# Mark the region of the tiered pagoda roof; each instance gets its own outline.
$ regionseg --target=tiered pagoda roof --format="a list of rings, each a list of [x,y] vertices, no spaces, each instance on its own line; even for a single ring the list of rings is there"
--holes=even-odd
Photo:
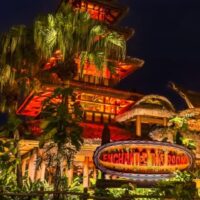
[[[66,0],[63,2],[69,3],[76,9],[80,10],[84,12],[88,12],[92,18],[96,20],[101,21],[107,24],[112,24],[112,25],[116,24],[128,13],[129,9],[128,7],[120,4],[115,0]]]
[[[45,77],[45,71],[47,72],[55,67],[56,68],[58,62],[62,61],[62,52],[58,49],[47,61],[43,68],[44,78],[40,91],[35,92],[31,92],[17,111],[17,115],[23,115],[34,121],[29,121],[31,130],[37,135],[41,133],[41,129],[39,128],[39,124],[40,115],[42,108],[42,102],[53,94],[54,88],[68,85],[75,89],[76,99],[82,107],[84,111],[84,123],[89,125],[94,125],[93,128],[96,129],[96,136],[92,133],[89,137],[87,131],[84,130],[83,134],[84,138],[92,137],[94,140],[94,137],[101,138],[101,133],[103,128],[102,124],[109,123],[111,128],[118,136],[115,135],[111,136],[111,140],[122,139],[126,139],[130,138],[130,132],[124,133],[120,136],[123,130],[121,129],[114,128],[114,118],[120,113],[122,113],[125,108],[129,107],[143,97],[143,95],[137,93],[122,91],[111,88],[111,87],[136,70],[143,66],[144,62],[142,59],[127,57],[124,61],[110,60],[109,61],[116,65],[116,74],[111,74],[107,66],[104,66],[103,72],[99,73],[94,64],[90,63],[86,63],[82,72],[80,69],[80,59],[78,57],[74,60],[77,66],[77,72],[75,77],[70,82],[64,79],[61,79],[57,73],[50,73],[53,77]],[[133,35],[134,30],[130,28],[119,28],[115,26],[125,15],[128,11],[128,7],[120,5],[117,1],[112,0],[108,1],[104,0],[65,0],[64,3],[70,3],[74,9],[79,9],[84,12],[87,11],[93,19],[101,21],[106,24],[112,30],[114,30],[123,35],[128,40]],[[87,130],[92,129],[84,125]]]

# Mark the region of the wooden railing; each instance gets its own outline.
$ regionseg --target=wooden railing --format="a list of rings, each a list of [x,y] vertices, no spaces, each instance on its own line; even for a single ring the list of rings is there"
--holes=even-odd
[[[49,192],[45,191],[47,192],[40,192],[22,193],[0,193],[0,199],[7,197],[10,199],[17,200],[44,200],[51,199],[53,200],[53,195],[57,195],[56,200],[148,200],[175,200],[175,198],[168,198],[157,196],[150,196],[140,195],[136,195],[129,197],[118,198],[102,196],[94,196],[87,194],[82,193],[64,192],[57,192],[59,193],[53,192]]]
[[[176,200],[176,198],[172,197],[168,197],[152,195],[146,196],[148,195],[134,195],[130,196],[126,195],[124,197],[118,198],[102,196],[98,196],[90,195],[86,189],[83,193],[64,191],[57,191],[59,192],[51,191],[46,191],[28,192],[30,193],[22,192],[18,193],[6,192],[0,192],[0,199],[4,199],[23,200],[45,200],[50,199],[55,200],[53,199],[53,195],[55,197],[56,194],[56,200]],[[192,200],[200,200],[200,198],[195,198]]]

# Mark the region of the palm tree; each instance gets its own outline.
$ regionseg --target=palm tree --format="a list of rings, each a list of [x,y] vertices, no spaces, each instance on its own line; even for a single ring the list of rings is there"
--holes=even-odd
[[[11,28],[9,32],[1,35],[0,42],[0,88],[1,96],[0,100],[1,106],[1,111],[6,111],[12,107],[14,112],[17,106],[18,108],[18,103],[20,103],[28,93],[36,87],[38,87],[36,79],[36,69],[35,71],[36,66],[40,65],[40,61],[37,53],[34,48],[34,42],[32,34],[32,30],[20,25],[21,26],[16,26]]]
[[[34,23],[32,27],[18,26],[12,27],[8,33],[2,34],[0,41],[0,100],[2,111],[5,107],[10,108],[12,106],[14,111],[18,105],[31,90],[38,90],[43,81],[44,72],[49,73],[53,72],[61,76],[61,86],[64,80],[72,79],[76,71],[75,69],[71,74],[71,67],[76,68],[75,59],[80,57],[80,61],[82,70],[85,63],[93,63],[98,69],[103,70],[104,66],[108,66],[111,72],[113,68],[112,60],[124,60],[126,51],[126,43],[124,37],[101,23],[91,19],[87,13],[73,10],[69,5],[60,7],[62,8],[55,14],[48,14],[47,16],[39,17]],[[76,116],[75,120],[68,109],[68,98],[74,92],[69,88],[55,90],[54,96],[61,96],[61,101],[57,104],[53,104],[51,100],[46,101],[44,110],[47,114],[48,125],[44,129],[44,134],[40,141],[54,141],[57,146],[58,152],[61,152],[64,144],[68,144],[68,149],[72,156],[67,155],[68,165],[69,165],[75,151],[79,149],[82,143],[81,135],[82,129],[78,124],[81,115],[80,110],[76,104],[72,107]],[[56,54],[59,50],[59,58],[51,65],[51,69],[45,71],[45,67],[51,56]],[[56,169],[59,176],[60,166],[60,162],[57,158],[57,165]],[[55,185],[56,191],[58,187],[58,180],[56,176]],[[13,90],[15,95],[13,97]]]
[[[98,68],[102,68],[103,64],[110,59],[114,59],[121,60],[125,58],[126,48],[126,42],[123,36],[114,31],[113,31],[106,26],[101,23],[90,18],[89,14],[85,12],[77,11],[73,11],[70,5],[62,5],[60,11],[54,15],[50,14],[44,17],[41,17],[36,20],[34,24],[34,39],[37,50],[39,51],[42,58],[48,58],[52,55],[54,51],[58,49],[62,52],[63,60],[73,59],[77,56],[81,56],[81,63],[83,64],[87,61],[95,63]]]
[[[75,58],[80,58],[82,69],[85,62],[94,63],[98,69],[102,69],[106,65],[113,72],[113,67],[112,60],[122,60],[125,58],[126,48],[126,43],[124,37],[101,23],[90,18],[88,13],[73,10],[70,5],[65,5],[55,14],[49,14],[46,16],[38,17],[32,27],[28,28],[22,25],[13,27],[6,33],[1,35],[0,42],[0,83],[1,91],[8,86],[14,87],[18,87],[20,97],[23,98],[23,96],[31,90],[38,87],[38,82],[41,81],[44,74],[44,65],[49,61],[48,59],[58,51],[62,53],[53,65],[57,65],[57,70],[58,72],[64,63],[65,72],[69,72],[69,67],[75,62]],[[66,79],[72,78],[68,76]]]
[[[81,135],[83,130],[79,123],[82,117],[82,111],[78,104],[74,103],[71,106],[72,111],[68,108],[69,102],[69,97],[73,99],[73,90],[70,88],[57,88],[52,96],[44,102],[44,108],[42,114],[46,120],[41,125],[43,129],[43,134],[40,139],[40,145],[46,149],[44,157],[45,161],[49,164],[46,166],[55,167],[54,186],[54,190],[58,190],[59,186],[59,179],[61,176],[61,163],[66,159],[68,168],[70,168],[71,163],[75,154],[80,148],[83,142],[82,136]]]

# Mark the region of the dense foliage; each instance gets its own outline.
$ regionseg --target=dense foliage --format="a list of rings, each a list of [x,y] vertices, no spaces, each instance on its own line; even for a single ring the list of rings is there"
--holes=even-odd
[[[45,16],[41,16],[36,19],[32,27],[28,27],[21,25],[12,27],[8,32],[1,35],[0,40],[0,83],[1,95],[0,99],[1,107],[1,111],[11,107],[11,104],[16,109],[16,104],[21,103],[25,96],[27,96],[31,90],[38,90],[43,82],[44,74],[55,74],[61,82],[74,76],[76,72],[77,65],[75,62],[76,59],[80,59],[80,64],[83,70],[84,63],[94,63],[97,68],[102,71],[106,65],[112,73],[114,70],[113,60],[122,60],[125,58],[126,48],[126,42],[123,36],[114,31],[103,24],[90,18],[89,14],[77,10],[73,10],[70,5],[64,5],[54,14],[49,14]],[[50,58],[56,54],[56,52],[60,52],[58,58],[51,60]],[[49,75],[49,79],[53,78]],[[47,67],[46,64],[51,66]]]
[[[1,140],[1,146],[0,167],[2,171],[2,186],[12,188],[23,188],[26,184],[23,182],[21,172],[21,157],[19,148],[19,144],[22,137],[28,133],[24,118],[20,118],[14,115],[17,108],[31,91],[38,92],[44,82],[44,77],[50,79],[56,75],[60,81],[58,86],[63,87],[64,83],[75,75],[77,71],[77,63],[74,61],[79,58],[82,71],[85,63],[92,63],[101,71],[106,65],[113,73],[115,67],[112,60],[124,60],[126,51],[126,43],[124,37],[116,32],[106,25],[91,19],[87,13],[72,9],[70,5],[62,5],[56,13],[38,17],[30,28],[22,25],[11,27],[7,33],[1,34],[0,41],[0,111],[12,114],[6,124],[2,128],[1,133],[1,137],[11,138],[7,141]],[[70,110],[68,109],[69,100],[74,95],[73,90],[65,85],[65,88],[57,88],[52,96],[45,101],[43,112],[41,115],[45,119],[40,127],[43,129],[43,135],[40,139],[40,146],[47,150],[44,158],[49,167],[56,168],[54,184],[54,190],[58,189],[62,178],[60,168],[60,164],[63,159],[67,159],[67,167],[70,168],[71,162],[75,154],[80,148],[83,142],[81,135],[83,129],[78,124],[81,120],[82,112],[78,104],[72,103]],[[47,67],[51,59],[58,52],[60,52],[56,61],[50,64],[50,68]],[[55,157],[48,153],[51,149],[55,152]],[[58,100],[54,104],[54,99]]]

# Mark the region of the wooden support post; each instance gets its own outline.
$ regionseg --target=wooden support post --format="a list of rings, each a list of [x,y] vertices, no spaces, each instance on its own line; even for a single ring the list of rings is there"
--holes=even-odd
[[[37,154],[37,155],[41,157],[42,161],[37,171],[36,172],[36,180],[44,181],[45,179],[45,173],[46,167],[45,163],[43,159],[44,154],[44,150],[42,149],[38,149]]]
[[[44,162],[42,162],[41,167],[41,169],[40,180],[43,181],[45,180],[45,176],[46,166]]]
[[[73,164],[70,169],[67,170],[68,184],[69,187],[72,183],[73,181]]]
[[[39,166],[38,170],[36,172],[36,180],[40,180],[41,176],[41,166]],[[42,165],[42,164],[41,163],[41,165]]]
[[[155,161],[155,165],[158,166],[160,165],[159,161],[158,157],[159,159],[159,149],[156,149],[155,152],[155,158],[156,156]]]
[[[136,116],[136,136],[141,137],[141,116]]]
[[[83,186],[84,188],[88,188],[89,184],[89,157],[86,156],[85,159],[83,169]]]
[[[22,176],[25,176],[26,164],[27,160],[25,159],[23,160],[22,161]]]
[[[167,117],[163,118],[163,125],[166,126],[167,126],[167,118],[165,118]]]
[[[152,166],[153,162],[152,161],[151,152],[151,151],[148,147],[147,152],[147,157],[150,158],[151,158],[151,159],[148,159],[147,162],[147,166]]]
[[[42,162],[40,168],[39,166],[39,170],[37,170],[36,175],[36,180],[39,180],[44,181],[45,177],[45,169],[46,167],[44,162]]]
[[[29,161],[28,174],[28,175],[33,182],[35,180],[36,172],[36,166],[37,152],[37,148],[34,148],[32,152],[32,154]]]

